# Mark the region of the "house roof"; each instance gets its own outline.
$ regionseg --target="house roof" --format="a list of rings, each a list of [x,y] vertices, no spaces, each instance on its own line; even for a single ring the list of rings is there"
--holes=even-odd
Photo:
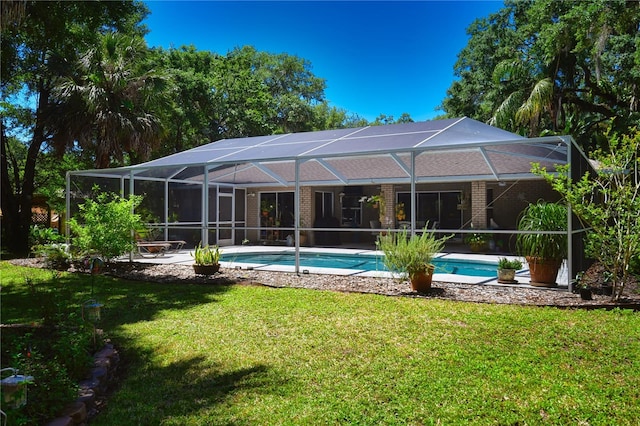
[[[209,183],[232,184],[242,186],[293,186],[296,182],[296,164],[300,185],[315,185],[385,183],[407,183],[415,176],[415,182],[502,180],[535,178],[530,171],[532,162],[538,162],[552,172],[557,164],[566,164],[571,138],[553,137],[528,139],[469,118],[460,118],[377,126],[230,139],[225,139],[134,166],[112,169],[75,172],[71,174],[117,177],[133,176],[137,179],[203,182],[207,169]]]

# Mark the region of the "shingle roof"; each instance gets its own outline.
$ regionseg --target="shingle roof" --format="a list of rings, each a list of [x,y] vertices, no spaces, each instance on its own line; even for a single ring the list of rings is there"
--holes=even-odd
[[[567,160],[567,144],[559,137],[528,139],[466,117],[459,118],[400,124],[230,139],[214,142],[182,152],[134,166],[91,172],[101,175],[108,174],[122,176],[133,174],[138,178],[152,178],[203,181],[205,166],[209,171],[208,182],[234,184],[243,186],[276,185],[293,186],[296,180],[295,163],[299,163],[299,180],[301,184],[356,184],[389,182],[399,183],[411,181],[412,156],[415,156],[415,182],[491,179],[507,180],[513,178],[533,177],[530,172],[532,162],[538,162],[552,171],[555,164],[564,164]]]

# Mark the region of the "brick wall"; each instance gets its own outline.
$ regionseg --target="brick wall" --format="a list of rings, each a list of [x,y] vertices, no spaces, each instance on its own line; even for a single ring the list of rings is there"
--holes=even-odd
[[[471,182],[471,216],[470,221],[474,228],[482,229],[486,229],[488,226],[486,218],[487,193],[486,188],[486,182],[482,181]]]

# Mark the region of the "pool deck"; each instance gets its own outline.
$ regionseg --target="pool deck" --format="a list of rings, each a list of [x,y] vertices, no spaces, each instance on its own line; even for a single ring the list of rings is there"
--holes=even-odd
[[[517,284],[503,284],[497,282],[497,278],[450,274],[435,273],[433,277],[434,281],[484,285],[515,286],[520,287],[529,287],[530,277],[526,262],[523,262],[526,267],[516,273]],[[390,273],[386,271],[370,271],[334,268],[324,268],[300,266],[300,273],[307,274],[325,274],[362,277],[390,277]],[[192,265],[194,262],[189,250],[181,250],[174,252],[166,253],[160,256],[136,256],[132,260],[145,263]],[[271,271],[295,273],[295,266],[274,265],[265,263],[241,263],[220,261],[222,268],[241,269],[251,269],[259,271]],[[237,253],[257,252],[266,253],[271,252],[286,253],[292,253],[296,251],[293,247],[273,246],[228,246],[220,248],[226,255]],[[497,264],[498,258],[505,257],[512,259],[517,258],[513,256],[490,254],[440,253],[435,257],[447,259],[461,259],[493,262]],[[357,255],[381,255],[380,251],[365,249],[319,248],[301,247],[299,252],[327,253]],[[557,281],[558,285],[550,290],[568,290],[567,268],[563,265],[559,272]]]

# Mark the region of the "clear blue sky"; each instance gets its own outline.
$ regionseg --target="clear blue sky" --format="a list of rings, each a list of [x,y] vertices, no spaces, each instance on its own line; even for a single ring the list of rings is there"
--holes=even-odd
[[[435,109],[441,103],[454,79],[453,68],[458,53],[467,43],[466,29],[476,18],[485,17],[503,7],[502,1],[449,1],[372,2],[358,1],[305,2],[239,1],[231,2],[209,1],[145,1],[151,12],[145,23],[150,31],[146,38],[149,46],[166,48],[193,45],[198,49],[225,54],[236,47],[251,45],[262,51],[291,54],[309,60],[314,74],[326,80],[326,97],[330,104],[373,121],[381,113],[397,118],[405,111],[415,120],[427,120],[439,114]]]

